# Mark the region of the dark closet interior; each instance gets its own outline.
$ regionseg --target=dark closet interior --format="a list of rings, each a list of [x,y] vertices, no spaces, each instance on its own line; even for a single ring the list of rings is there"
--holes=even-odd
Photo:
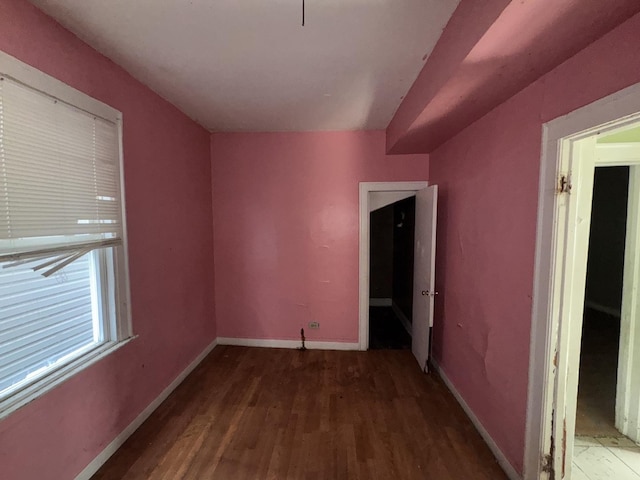
[[[408,198],[374,211],[370,215],[370,296],[369,321],[369,349],[399,349],[412,347],[410,334],[413,302],[413,267],[415,220],[415,197]]]

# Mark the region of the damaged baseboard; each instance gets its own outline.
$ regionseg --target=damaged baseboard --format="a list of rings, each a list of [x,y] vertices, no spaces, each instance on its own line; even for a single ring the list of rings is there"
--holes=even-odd
[[[218,337],[218,345],[241,346],[251,347],[272,348],[296,349],[301,346],[301,340],[295,340],[259,339]],[[336,342],[314,341],[305,340],[305,346],[307,349],[328,350],[359,350],[359,343],[355,342]]]
[[[523,477],[518,473],[508,460],[504,454],[466,402],[440,367],[438,363],[431,356],[430,361],[434,369],[442,379],[445,384],[461,406],[495,457],[498,463],[510,480],[522,480]]]

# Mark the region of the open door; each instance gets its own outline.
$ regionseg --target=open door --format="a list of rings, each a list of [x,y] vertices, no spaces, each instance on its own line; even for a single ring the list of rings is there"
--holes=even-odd
[[[625,253],[621,316],[621,322],[616,402],[615,424],[617,429],[636,443],[640,444],[640,328],[638,321],[640,311],[640,164],[630,166]],[[640,147],[633,146],[637,153],[635,158],[640,160]]]
[[[415,223],[414,271],[413,294],[412,346],[412,351],[422,370],[427,371],[430,348],[430,332],[433,322],[435,287],[435,256],[436,234],[437,196],[437,184],[416,192]]]

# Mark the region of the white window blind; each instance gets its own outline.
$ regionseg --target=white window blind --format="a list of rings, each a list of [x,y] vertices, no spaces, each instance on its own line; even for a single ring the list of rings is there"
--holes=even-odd
[[[124,228],[124,202],[121,188],[121,113],[108,105],[96,100],[0,51],[0,419],[124,344],[131,336],[126,242]]]
[[[48,277],[94,249],[119,245],[122,241],[122,227],[119,176],[119,138],[116,124],[81,110],[20,83],[7,76],[0,76],[0,260],[7,268],[31,263],[33,268]]]

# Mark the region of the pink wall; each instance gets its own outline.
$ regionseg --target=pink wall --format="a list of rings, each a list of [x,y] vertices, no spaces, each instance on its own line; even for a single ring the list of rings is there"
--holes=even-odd
[[[461,66],[473,48],[482,38],[512,0],[485,0],[481,2],[474,0],[461,0],[421,71],[394,115],[386,130],[387,142],[387,151],[391,152],[395,149],[400,149],[403,138],[412,133],[413,125],[437,94]],[[417,151],[417,145],[410,145]]]
[[[428,159],[427,155],[385,156],[385,135],[383,131],[364,132],[335,132],[251,134],[213,134],[211,140],[215,237],[216,315],[219,336],[268,339],[298,339],[300,327],[304,327],[309,340],[358,342],[358,291],[359,181],[402,181],[427,179]],[[320,321],[321,328],[317,331],[306,328],[309,321]]]
[[[602,0],[560,0],[531,2],[502,0],[462,0],[425,66],[399,108],[387,131],[387,150],[391,153],[432,152],[445,141],[542,76],[632,16],[640,11],[639,0],[610,0],[604,9]]]
[[[523,463],[536,221],[542,124],[550,120],[640,81],[640,15],[637,15],[564,63],[467,128],[430,155],[430,178],[440,189],[438,233],[437,287],[441,294],[437,303],[434,343],[434,354],[445,372],[514,466],[521,471]]]
[[[21,0],[0,0],[0,49],[122,111],[124,119],[124,146],[133,323],[137,339],[0,422],[0,477],[4,480],[72,479],[167,386],[216,337],[213,311],[212,224],[209,149],[209,134],[147,88],[25,1]]]

